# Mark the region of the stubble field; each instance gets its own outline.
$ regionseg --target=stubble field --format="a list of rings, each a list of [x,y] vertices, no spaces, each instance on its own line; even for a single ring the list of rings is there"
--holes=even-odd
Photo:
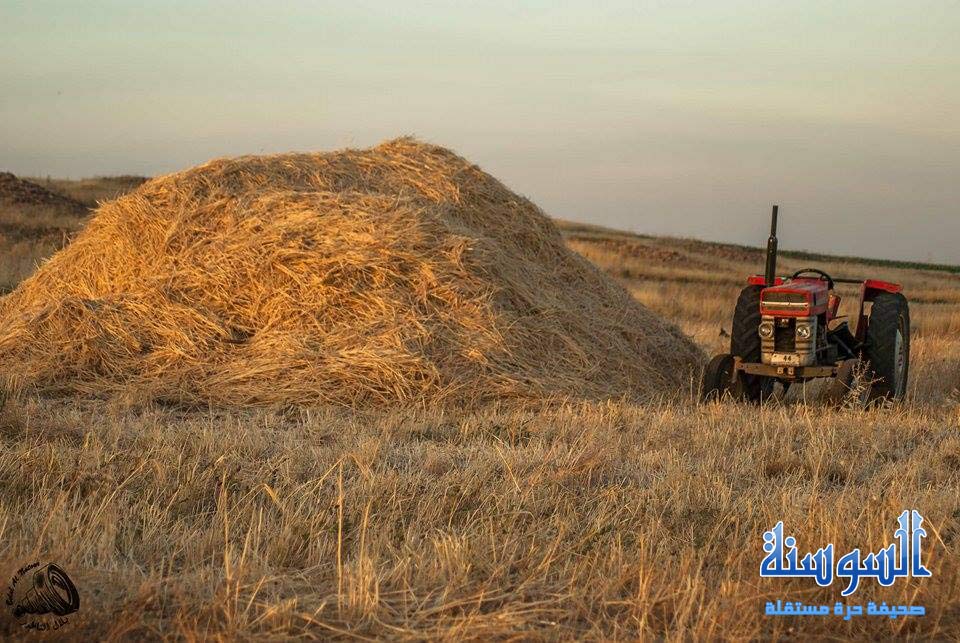
[[[55,561],[69,572],[81,594],[81,610],[70,617],[70,637],[124,639],[453,638],[636,639],[960,637],[960,435],[960,274],[924,268],[834,260],[814,263],[843,276],[869,275],[905,283],[913,314],[913,359],[909,398],[901,407],[869,410],[822,408],[813,385],[760,408],[730,403],[697,404],[695,383],[645,407],[624,401],[569,399],[467,412],[424,409],[364,412],[340,408],[194,409],[21,396],[7,401],[0,424],[0,582],[32,560]],[[709,352],[722,351],[736,292],[761,263],[760,251],[681,240],[648,238],[564,223],[568,244],[622,282],[638,300],[677,323]],[[839,551],[877,551],[892,541],[897,515],[912,507],[927,519],[924,558],[933,578],[900,580],[885,590],[869,579],[848,602],[924,605],[924,618],[773,618],[763,615],[768,599],[823,604],[840,600],[840,583],[821,590],[812,581],[760,579],[761,534],[782,519],[805,553],[832,542]],[[57,247],[53,233],[13,238],[20,253],[4,256],[0,272],[8,289],[29,271],[24,266]],[[22,635],[18,622],[3,609],[0,636]],[[784,257],[783,272],[806,266],[805,258]]]

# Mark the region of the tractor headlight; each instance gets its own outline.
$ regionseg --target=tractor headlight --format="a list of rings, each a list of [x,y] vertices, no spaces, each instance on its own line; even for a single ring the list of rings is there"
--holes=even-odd
[[[775,330],[773,322],[769,321],[763,321],[759,326],[759,333],[760,337],[764,339],[768,339],[773,338]]]
[[[796,332],[798,338],[803,339],[810,339],[812,332],[811,326],[798,326]]]

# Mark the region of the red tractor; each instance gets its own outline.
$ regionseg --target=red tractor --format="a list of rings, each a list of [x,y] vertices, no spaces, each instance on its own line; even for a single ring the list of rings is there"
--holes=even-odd
[[[827,397],[837,402],[852,396],[865,404],[884,400],[899,401],[904,397],[908,378],[910,347],[910,324],[909,307],[900,285],[880,280],[833,278],[822,270],[809,268],[798,271],[787,278],[777,277],[777,206],[773,206],[771,233],[768,243],[765,275],[753,275],[739,295],[733,319],[730,352],[713,357],[704,374],[701,394],[705,400],[716,399],[729,395],[736,400],[759,402],[771,396],[778,381],[786,390],[791,384],[819,378],[834,378],[825,390]],[[837,313],[842,299],[835,291],[835,284],[860,284],[860,296],[855,329]]]

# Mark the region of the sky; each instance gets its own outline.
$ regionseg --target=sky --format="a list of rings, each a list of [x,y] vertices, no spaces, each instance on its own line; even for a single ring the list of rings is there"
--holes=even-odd
[[[0,16],[0,169],[31,176],[73,177],[169,173],[219,156],[361,147],[406,134],[452,148],[555,216],[634,231],[760,245],[768,234],[770,204],[781,204],[781,247],[900,259],[960,263],[960,1],[622,1],[501,0],[298,2],[62,2],[1,0]]]

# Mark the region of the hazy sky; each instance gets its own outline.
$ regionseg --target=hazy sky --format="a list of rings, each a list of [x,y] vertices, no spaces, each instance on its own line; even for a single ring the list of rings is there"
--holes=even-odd
[[[78,177],[105,174],[170,172],[217,156],[368,145],[407,133],[457,150],[556,216],[633,230],[760,244],[765,238],[769,205],[777,200],[783,213],[782,247],[960,263],[960,1],[595,2],[583,1],[310,2],[56,2],[0,0],[0,168],[22,174]]]

